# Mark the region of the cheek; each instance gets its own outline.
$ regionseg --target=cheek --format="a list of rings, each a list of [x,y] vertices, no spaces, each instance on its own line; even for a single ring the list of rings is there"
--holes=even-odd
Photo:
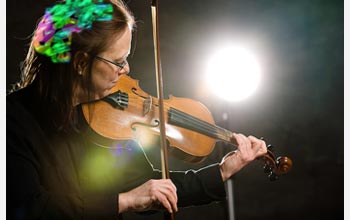
[[[110,94],[110,90],[114,87],[113,83],[115,76],[114,72],[106,65],[103,66],[99,65],[94,65],[92,69],[92,84],[94,89],[95,95],[95,99],[100,99]]]
[[[112,81],[113,81],[114,75],[113,71],[109,68],[104,67],[100,65],[97,65],[92,68],[92,82],[94,86],[98,89],[102,87],[106,87],[109,85],[106,85]]]

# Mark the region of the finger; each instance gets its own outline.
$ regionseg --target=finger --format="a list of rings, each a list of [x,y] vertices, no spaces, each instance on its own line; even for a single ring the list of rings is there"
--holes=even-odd
[[[176,191],[177,190],[176,187],[171,180],[172,179],[159,179],[154,181],[158,181],[158,184],[164,187],[171,189],[172,191]]]
[[[249,136],[248,138],[250,141],[253,149],[259,150],[259,148],[263,148],[267,146],[266,145],[264,141],[256,138],[256,137],[253,136]]]
[[[245,135],[241,134],[238,135],[240,136],[242,141],[239,150],[245,153],[249,153],[251,149],[252,145],[251,142],[252,141],[248,139]]]
[[[237,142],[238,146],[239,149],[243,149],[247,147],[247,140],[246,140],[247,138],[242,134],[234,134]]]
[[[164,185],[163,186],[160,190],[167,198],[169,202],[170,202],[173,209],[173,210],[177,211],[177,198],[176,189],[175,185],[170,181],[172,180],[168,180],[163,182]]]
[[[163,205],[163,207],[167,209],[169,213],[173,213],[173,211],[172,207],[171,202],[169,202],[167,195],[160,192],[156,195],[158,201]]]
[[[164,195],[169,203],[170,201],[172,208],[173,206],[173,210],[177,211],[177,200],[176,187],[172,182],[170,179],[160,179],[158,180],[153,180],[154,185],[155,187],[152,194],[155,196],[155,200],[152,201],[154,201],[164,197]],[[163,196],[159,195],[162,194]],[[168,208],[165,206],[164,206],[164,207]],[[163,201],[162,204],[164,203]]]
[[[243,144],[244,142],[244,138],[242,136],[244,135],[241,134],[233,133],[234,138],[235,138],[238,145],[238,146]]]
[[[167,184],[169,184],[166,186],[170,187],[171,190],[176,194],[177,189],[174,183],[169,179],[165,179]]]
[[[267,149],[265,141],[264,141],[253,136],[249,136],[248,139],[251,141],[252,145],[252,149],[257,153],[260,155],[265,154],[267,151]]]
[[[170,179],[163,179],[159,180],[159,187],[160,185],[163,189],[167,189],[177,200],[177,195],[176,193],[177,189],[176,187]]]

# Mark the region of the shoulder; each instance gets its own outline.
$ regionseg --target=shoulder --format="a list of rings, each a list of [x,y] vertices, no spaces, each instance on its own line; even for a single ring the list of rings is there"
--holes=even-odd
[[[39,118],[37,113],[39,108],[40,108],[37,104],[36,97],[33,92],[33,88],[26,88],[13,92],[6,97],[6,131],[8,140],[8,144],[12,140],[18,140],[27,137],[36,133],[41,129],[39,123]]]
[[[32,88],[28,87],[27,87],[11,93],[7,95],[6,100],[6,118],[9,124],[13,123],[15,121],[26,121],[25,119],[35,118],[33,117],[33,113],[35,112],[35,108],[37,108],[36,103],[37,105],[36,97],[34,93]]]
[[[10,93],[6,96],[6,103],[7,109],[9,109],[14,110],[10,108],[12,108],[21,106],[23,108],[27,108],[31,105],[29,105],[32,100],[36,100],[37,98],[34,92],[35,89],[31,86],[27,86],[29,87],[26,87]]]
[[[41,113],[37,110],[43,107],[37,105],[36,98],[30,90],[26,88],[9,94],[6,99],[6,155],[10,164],[20,158],[21,161],[28,160],[38,168],[40,166],[38,162],[44,160],[46,154],[48,153],[44,150],[50,145],[50,137],[47,131],[48,129],[41,123],[43,116],[39,117]]]

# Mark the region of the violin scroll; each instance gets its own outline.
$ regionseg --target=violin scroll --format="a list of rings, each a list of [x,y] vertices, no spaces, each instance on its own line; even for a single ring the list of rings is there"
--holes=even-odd
[[[259,158],[261,160],[265,163],[264,164],[263,168],[265,173],[267,174],[270,181],[274,181],[278,179],[279,179],[280,176],[285,174],[289,172],[292,166],[292,160],[287,157],[281,157],[281,156],[276,159],[274,155],[271,150],[272,146],[270,145],[268,146],[267,147],[267,153]]]

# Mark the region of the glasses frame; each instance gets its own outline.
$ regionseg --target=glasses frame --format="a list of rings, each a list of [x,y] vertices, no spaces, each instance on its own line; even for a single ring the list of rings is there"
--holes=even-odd
[[[124,61],[120,63],[109,60],[100,56],[97,55],[94,57],[100,60],[114,65],[118,67],[120,69],[118,70],[123,70],[126,65],[128,62],[129,61],[125,60]]]

